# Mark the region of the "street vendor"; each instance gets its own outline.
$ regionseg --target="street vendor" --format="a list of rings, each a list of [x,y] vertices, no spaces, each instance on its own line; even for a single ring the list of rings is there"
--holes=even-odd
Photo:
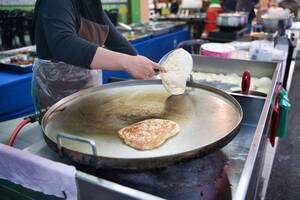
[[[102,84],[102,74],[101,69],[114,70],[125,70],[135,78],[140,79],[151,78],[154,74],[154,69],[165,71],[160,65],[142,56],[137,55],[137,51],[133,47],[115,28],[103,10],[101,1],[97,0],[36,0],[34,16],[34,30],[38,59],[36,59],[33,68],[32,95],[35,106],[37,110],[50,106],[65,97],[82,89]]]

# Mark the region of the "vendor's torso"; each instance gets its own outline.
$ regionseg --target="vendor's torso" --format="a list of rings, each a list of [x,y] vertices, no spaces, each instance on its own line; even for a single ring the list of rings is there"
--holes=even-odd
[[[48,45],[52,45],[52,50],[55,45],[61,45],[57,41],[62,41],[64,45],[60,46],[60,51],[68,51],[69,55],[73,56],[74,51],[77,51],[77,56],[83,59],[86,59],[84,55],[79,53],[81,48],[74,49],[69,47],[69,39],[80,38],[95,44],[96,46],[101,46],[105,43],[109,30],[109,26],[105,23],[103,15],[104,14],[99,1],[95,0],[83,0],[85,1],[66,0],[68,4],[63,5],[67,12],[63,12],[62,16],[52,16],[55,14],[51,12],[52,18],[46,15],[49,11],[43,12],[47,4],[43,6],[43,2],[50,0],[38,0],[40,3],[38,9],[38,13],[35,19],[35,37],[37,45],[37,52],[39,59],[36,59],[34,64],[33,71],[34,73],[32,81],[32,95],[35,106],[37,110],[43,109],[51,106],[59,100],[76,92],[86,88],[98,86],[102,84],[102,75],[101,70],[88,70],[89,66],[75,65],[64,60],[57,59],[51,51]],[[55,30],[53,35],[45,32],[47,28],[43,28],[43,24],[47,22],[47,17],[51,19],[51,28],[58,26]],[[78,44],[86,45],[88,43],[86,42]],[[55,54],[59,56],[60,55],[57,50]],[[89,55],[94,53],[90,51],[88,51]],[[69,27],[65,30],[64,25]],[[68,34],[62,33],[63,31],[68,32]],[[56,44],[49,44],[49,42],[53,42]],[[59,40],[54,37],[59,37]]]
[[[72,6],[71,10],[76,20],[74,27],[75,33],[79,36],[82,26],[82,19],[90,21],[99,25],[106,25],[109,23],[105,21],[104,13],[102,7],[101,1],[97,0],[70,0]],[[45,31],[43,27],[43,23],[47,23],[41,19],[42,17],[38,11],[35,17],[34,31],[36,47],[37,49],[37,54],[39,58],[46,60],[52,60],[53,57],[47,42],[46,37]],[[43,4],[43,0],[39,0],[40,2],[37,10],[44,9],[48,9]]]

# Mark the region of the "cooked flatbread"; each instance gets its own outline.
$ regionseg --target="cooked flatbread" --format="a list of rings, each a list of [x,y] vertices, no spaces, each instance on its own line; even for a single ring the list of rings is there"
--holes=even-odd
[[[160,119],[150,119],[135,123],[131,125],[121,129],[118,132],[119,136],[123,139],[126,144],[136,149],[141,150],[151,150],[159,146],[165,142],[169,138],[175,135],[180,131],[180,127],[177,123],[170,120]]]
[[[174,95],[179,95],[184,93],[186,86],[186,81],[189,76],[190,76],[192,69],[193,65],[193,61],[191,55],[185,50],[181,48],[177,49],[171,53],[170,54],[162,65],[167,71],[166,73],[162,72],[160,74],[161,79],[164,86],[168,92]]]

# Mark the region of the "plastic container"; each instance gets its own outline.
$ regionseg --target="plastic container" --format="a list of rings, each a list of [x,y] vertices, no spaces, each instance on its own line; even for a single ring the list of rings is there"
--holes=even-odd
[[[201,47],[201,51],[202,55],[216,57],[230,58],[232,54],[233,50],[234,52],[235,50],[234,46],[230,45],[231,44],[215,43],[206,43],[208,44],[203,44]]]
[[[31,72],[27,73],[19,73],[2,69],[0,71],[0,122],[3,121],[20,117],[26,115],[34,113],[34,108],[31,95],[31,84],[32,74]]]

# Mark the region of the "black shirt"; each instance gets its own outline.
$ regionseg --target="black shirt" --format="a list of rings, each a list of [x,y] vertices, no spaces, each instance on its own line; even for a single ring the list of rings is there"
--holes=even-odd
[[[37,0],[35,8],[35,17],[34,22],[35,40],[37,48],[37,54],[39,58],[49,60],[55,58],[66,63],[82,67],[89,68],[95,54],[98,45],[83,39],[77,36],[80,27],[81,17],[83,17],[96,23],[109,26],[109,33],[105,45],[108,49],[115,51],[132,55],[137,55],[137,53],[133,46],[117,31],[103,10],[100,0]]]

